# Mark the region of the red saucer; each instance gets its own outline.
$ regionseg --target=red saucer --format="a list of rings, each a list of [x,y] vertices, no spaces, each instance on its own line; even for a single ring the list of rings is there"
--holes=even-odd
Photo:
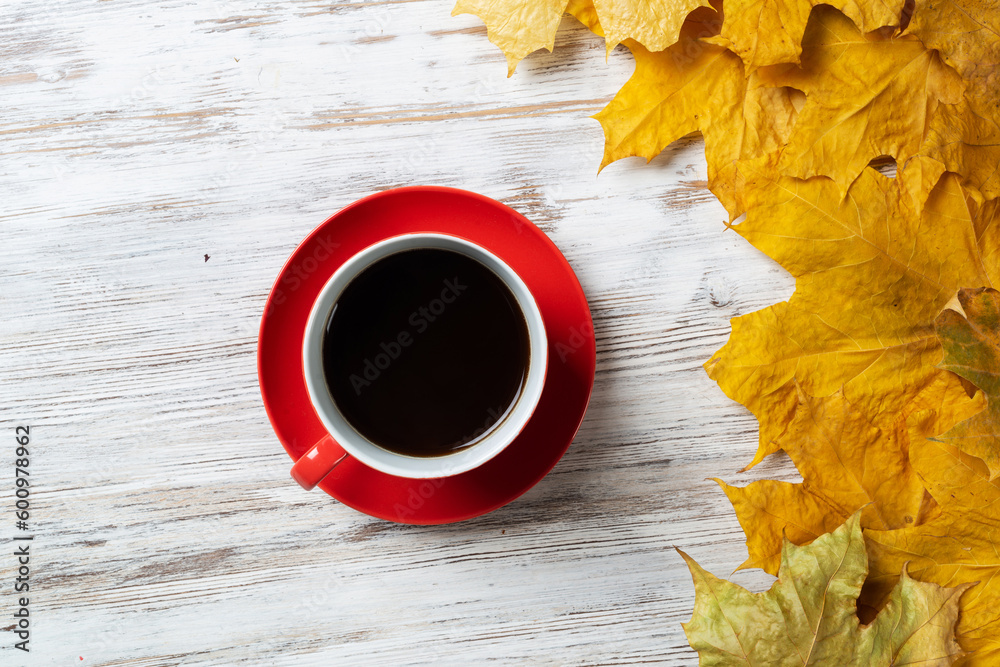
[[[573,271],[555,245],[539,229],[514,210],[484,196],[452,188],[427,186],[390,189],[355,202],[322,223],[293,252],[273,284],[262,319],[258,344],[258,375],[263,400],[274,431],[294,462],[326,433],[307,396],[301,361],[304,326],[312,304],[326,281],[343,262],[364,248],[387,237],[406,233],[431,232],[452,234],[482,245],[506,262],[526,282],[542,312],[549,344],[546,384],[534,415],[514,442],[483,466],[457,476],[435,479],[409,479],[383,474],[350,457],[319,483],[319,488],[343,503],[369,515],[396,522],[414,524],[440,524],[460,521],[490,512],[514,500],[541,480],[566,452],[580,425],[589,401],[594,380],[596,348],[588,302]]]

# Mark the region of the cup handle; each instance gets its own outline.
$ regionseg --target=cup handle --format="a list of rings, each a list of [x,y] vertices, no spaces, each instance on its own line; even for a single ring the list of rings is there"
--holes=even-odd
[[[348,457],[347,452],[328,434],[320,440],[304,455],[295,462],[291,469],[291,477],[307,491],[313,489],[338,465]]]

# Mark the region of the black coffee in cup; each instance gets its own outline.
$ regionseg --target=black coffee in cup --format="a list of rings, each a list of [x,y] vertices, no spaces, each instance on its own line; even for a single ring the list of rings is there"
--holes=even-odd
[[[439,456],[469,447],[501,421],[516,402],[526,378],[529,360],[529,341],[526,321],[512,292],[494,272],[478,261],[458,252],[435,248],[404,250],[375,261],[351,280],[340,295],[328,320],[322,345],[324,375],[332,400],[348,423],[370,442],[395,453],[417,457]]]

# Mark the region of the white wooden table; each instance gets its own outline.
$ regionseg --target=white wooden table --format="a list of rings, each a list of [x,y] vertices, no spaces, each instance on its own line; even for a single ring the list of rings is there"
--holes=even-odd
[[[756,449],[756,421],[708,380],[700,365],[729,335],[728,319],[788,297],[792,279],[723,226],[724,211],[707,190],[701,140],[685,139],[648,165],[637,159],[616,163],[597,176],[603,138],[595,114],[630,75],[632,59],[620,46],[606,62],[603,44],[567,18],[553,54],[534,54],[507,80],[504,60],[475,16],[450,17],[451,0],[192,2],[6,0],[0,9],[0,458],[0,554],[13,551],[14,426],[30,423],[32,498],[31,653],[15,651],[11,632],[0,633],[1,665],[132,665],[697,664],[679,625],[692,613],[693,588],[676,546],[724,577],[745,558],[742,534],[725,496],[707,476],[742,484],[766,476],[795,479],[787,459],[737,475]],[[550,475],[521,499],[485,517],[448,527],[410,527],[378,521],[295,485],[260,402],[255,365],[256,332],[266,295],[284,259],[312,228],[343,205],[374,191],[408,184],[438,184],[472,189],[516,207],[549,234],[579,274],[594,315],[598,348],[596,386],[589,412],[575,443]],[[2,555],[0,576],[0,629],[13,623],[15,558]],[[760,591],[770,583],[761,572],[740,572],[733,579]]]

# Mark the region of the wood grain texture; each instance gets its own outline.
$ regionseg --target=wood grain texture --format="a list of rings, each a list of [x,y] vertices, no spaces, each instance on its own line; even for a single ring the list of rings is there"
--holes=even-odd
[[[737,474],[756,449],[756,421],[708,380],[700,366],[729,336],[728,319],[788,297],[792,279],[723,226],[724,211],[707,190],[701,140],[685,139],[648,164],[626,159],[597,174],[603,134],[592,118],[632,72],[631,57],[619,48],[605,60],[603,43],[566,19],[553,54],[535,53],[507,80],[505,63],[474,16],[450,17],[450,0],[195,2],[9,0],[0,7],[0,419],[3,508],[13,505],[13,427],[32,425],[33,526],[32,653],[14,651],[11,633],[0,633],[0,663],[7,665],[468,665],[697,664],[679,625],[690,617],[694,592],[676,545],[718,574],[728,575],[746,556],[735,514],[710,476],[741,484],[760,477],[796,478],[788,459],[769,461],[751,474]],[[412,183],[448,185],[479,191],[521,211],[551,236],[576,270],[592,305],[598,346],[597,381],[589,413],[571,449],[550,475],[524,497],[486,517],[447,527],[409,527],[378,521],[296,486],[262,408],[255,370],[256,331],[268,290],[285,258],[307,233],[335,210],[371,192]],[[10,618],[14,559],[0,556],[0,615]],[[758,590],[770,584],[761,572],[741,572],[733,579]],[[0,512],[0,534],[9,545],[15,518]]]

